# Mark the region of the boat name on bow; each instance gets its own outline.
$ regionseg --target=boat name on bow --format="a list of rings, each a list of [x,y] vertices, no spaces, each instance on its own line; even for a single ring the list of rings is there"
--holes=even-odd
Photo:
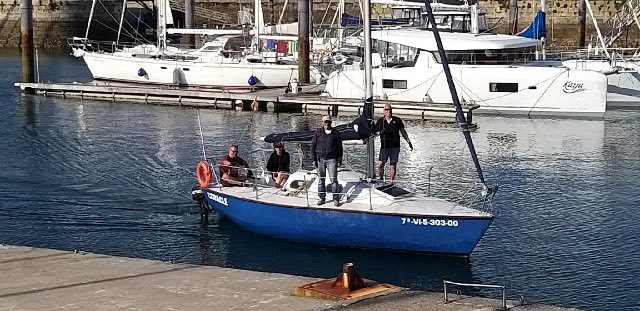
[[[566,81],[564,85],[563,86],[563,91],[566,93],[575,93],[584,90],[584,86],[583,88],[584,83],[573,82],[571,81]]]
[[[227,198],[225,197],[220,196],[213,193],[207,192],[207,194],[208,198],[221,204],[225,206],[228,206]]]

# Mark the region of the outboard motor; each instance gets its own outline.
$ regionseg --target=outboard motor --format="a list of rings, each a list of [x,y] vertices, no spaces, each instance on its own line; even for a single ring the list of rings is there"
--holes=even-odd
[[[192,200],[196,201],[198,204],[200,211],[200,213],[201,219],[208,220],[208,215],[211,210],[211,209],[207,201],[206,202],[204,191],[197,185],[192,188]]]

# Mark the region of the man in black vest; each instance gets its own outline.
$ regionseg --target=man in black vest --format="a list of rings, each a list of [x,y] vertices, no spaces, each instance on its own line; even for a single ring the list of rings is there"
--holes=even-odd
[[[331,181],[334,204],[336,206],[340,206],[339,197],[339,186],[337,178],[337,169],[342,163],[343,150],[341,137],[337,130],[332,128],[332,120],[330,116],[324,116],[322,119],[323,125],[314,132],[311,144],[311,153],[314,167],[317,168],[317,173],[319,178],[318,189],[319,198],[318,205],[323,205],[325,202],[326,194],[325,177],[327,174]]]
[[[390,104],[385,104],[384,109],[384,116],[379,119],[376,123],[376,131],[380,133],[380,139],[381,145],[378,166],[378,175],[380,180],[384,180],[384,167],[388,159],[390,162],[390,180],[394,182],[396,174],[396,168],[399,156],[400,148],[400,133],[409,145],[411,151],[413,151],[413,146],[405,130],[404,125],[401,118],[392,115],[392,108]]]

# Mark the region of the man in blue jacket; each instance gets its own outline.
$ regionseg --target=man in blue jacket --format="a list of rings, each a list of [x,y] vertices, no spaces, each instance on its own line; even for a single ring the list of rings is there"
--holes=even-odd
[[[331,182],[331,190],[333,194],[334,206],[340,206],[339,197],[340,197],[339,186],[337,178],[337,169],[342,163],[343,150],[341,137],[337,130],[332,127],[332,120],[330,116],[324,116],[322,119],[322,127],[318,128],[314,133],[311,144],[311,153],[314,167],[317,168],[317,173],[319,178],[318,191],[320,200],[316,203],[322,206],[325,202],[326,194],[325,177],[327,174]]]

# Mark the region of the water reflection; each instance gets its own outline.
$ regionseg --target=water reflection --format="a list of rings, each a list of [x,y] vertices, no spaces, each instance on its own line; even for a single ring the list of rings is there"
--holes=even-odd
[[[640,279],[631,277],[640,273],[640,241],[635,237],[640,230],[637,207],[640,203],[640,180],[634,174],[640,170],[639,110],[608,111],[606,120],[524,119],[477,116],[478,129],[472,133],[488,181],[501,183],[495,199],[500,213],[469,259],[329,247],[294,243],[253,234],[212,213],[209,223],[201,223],[188,193],[195,183],[194,168],[202,155],[196,109],[25,96],[20,96],[10,83],[19,78],[19,60],[0,59],[8,80],[0,86],[0,92],[8,102],[0,106],[0,227],[0,242],[64,249],[79,249],[100,253],[332,278],[345,262],[354,262],[363,276],[417,289],[440,289],[442,279],[507,285],[511,294],[523,294],[531,301],[543,300],[590,309],[617,310],[632,309],[640,292]],[[207,155],[218,160],[230,144],[241,142],[241,156],[251,158],[251,149],[270,147],[258,139],[270,132],[316,129],[321,118],[316,115],[275,114],[200,109]],[[449,174],[474,178],[475,172],[463,138],[456,127],[406,119],[407,129],[416,149],[412,152],[403,144],[398,179],[419,181],[431,165]],[[56,79],[56,66],[68,66],[62,71],[67,77],[82,75],[63,59],[50,65],[43,74]],[[348,146],[349,158],[357,169],[364,170],[364,147]],[[341,117],[336,123],[348,122],[352,117]],[[290,152],[296,149],[294,144],[286,144]]]
[[[36,110],[36,105],[35,101],[34,96],[28,95],[24,95],[20,96],[20,103],[23,109],[23,127],[27,133],[34,135],[36,134],[35,128],[36,120],[35,122]]]

